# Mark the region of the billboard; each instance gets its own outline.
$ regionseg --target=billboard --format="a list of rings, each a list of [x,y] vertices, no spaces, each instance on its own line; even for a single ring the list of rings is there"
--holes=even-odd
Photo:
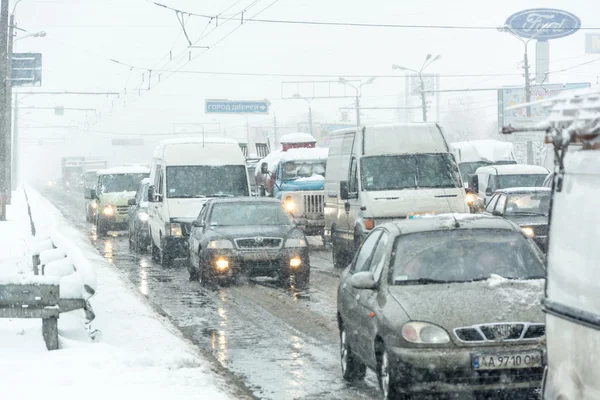
[[[531,127],[544,120],[550,114],[550,109],[537,105],[530,106],[530,114],[528,117],[526,107],[512,110],[506,110],[506,108],[517,105],[526,103],[525,89],[521,87],[508,87],[503,89],[498,90],[498,120],[499,130],[508,125],[526,127]],[[547,84],[540,86],[533,86],[529,89],[531,93],[530,100],[532,102],[543,100],[555,96],[564,91],[591,87],[591,85],[588,81],[583,83]],[[518,137],[528,136],[533,138],[541,135],[534,132],[530,133],[522,133],[515,135],[515,139]]]
[[[586,36],[585,52],[588,54],[599,54],[600,52],[600,34],[596,33],[587,33]]]

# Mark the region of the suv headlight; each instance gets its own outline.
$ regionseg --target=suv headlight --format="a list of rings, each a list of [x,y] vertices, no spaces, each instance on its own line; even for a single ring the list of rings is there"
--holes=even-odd
[[[305,235],[302,232],[297,229],[294,229],[288,236],[285,241],[285,243],[284,247],[289,248],[307,247],[307,243]]]
[[[180,223],[171,223],[170,226],[170,235],[172,236],[179,237],[183,236],[183,233],[182,228]]]
[[[424,344],[445,344],[450,342],[450,338],[447,332],[441,327],[425,322],[407,322],[402,328],[402,336],[406,342]]]
[[[103,209],[103,214],[106,216],[113,216],[115,212],[114,207],[111,205],[105,205]]]
[[[137,218],[138,217],[140,221],[145,222],[149,219],[149,217],[148,213],[142,211],[137,214]]]
[[[217,240],[213,241],[208,242],[208,248],[211,249],[233,249],[233,243],[229,240]]]

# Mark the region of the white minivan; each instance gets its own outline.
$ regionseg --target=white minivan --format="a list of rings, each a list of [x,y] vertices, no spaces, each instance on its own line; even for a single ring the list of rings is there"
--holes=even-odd
[[[435,123],[404,123],[367,126],[358,131],[354,127],[332,132],[326,169],[325,196],[325,239],[331,241],[335,268],[345,267],[365,236],[376,226],[391,220],[409,218],[413,215],[451,212],[464,213],[469,211],[466,201],[466,195],[457,164],[439,125]]]
[[[166,266],[170,264],[174,258],[183,258],[188,256],[187,238],[189,234],[190,222],[195,219],[207,198],[224,197],[249,196],[250,191],[245,159],[238,142],[232,139],[210,138],[168,139],[157,146],[151,164],[148,211],[152,253],[153,257]]]

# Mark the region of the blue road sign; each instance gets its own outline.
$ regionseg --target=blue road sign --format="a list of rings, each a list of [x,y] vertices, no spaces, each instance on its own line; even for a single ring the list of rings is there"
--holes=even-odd
[[[270,103],[266,100],[258,101],[241,101],[219,100],[206,100],[205,105],[205,112],[208,114],[213,114],[217,113],[222,114],[242,114],[246,113],[261,114],[269,114],[269,107]]]

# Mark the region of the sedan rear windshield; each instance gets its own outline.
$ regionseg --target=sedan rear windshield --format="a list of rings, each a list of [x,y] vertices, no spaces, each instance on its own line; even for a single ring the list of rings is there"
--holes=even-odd
[[[291,225],[292,221],[290,216],[284,210],[281,204],[277,203],[267,204],[254,203],[250,202],[241,202],[237,203],[215,204],[210,217],[210,226],[249,226],[272,225]]]
[[[522,174],[518,175],[495,175],[495,189],[500,189],[520,187],[538,187],[542,185],[548,174]]]
[[[460,187],[460,177],[458,169],[451,155],[437,153],[435,154],[420,154],[362,157],[361,162],[361,176],[363,190],[371,191],[431,188],[453,188]]]
[[[448,282],[462,282],[488,279],[494,275],[509,279],[539,279],[545,277],[545,271],[539,254],[523,235],[515,231],[487,229],[457,229],[450,230],[423,232],[404,235],[397,238],[395,244],[395,257],[391,273],[392,283],[397,284]]]

